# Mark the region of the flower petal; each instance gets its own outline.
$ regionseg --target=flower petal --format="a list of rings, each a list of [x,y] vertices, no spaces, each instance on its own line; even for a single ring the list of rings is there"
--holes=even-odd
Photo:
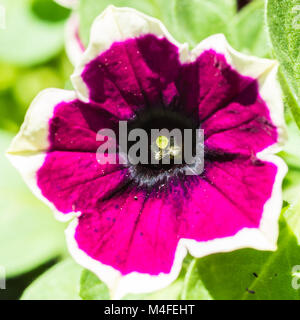
[[[261,157],[268,164],[269,170],[272,170],[271,163],[277,172],[273,186],[269,196],[267,195],[260,218],[258,227],[254,228],[249,226],[241,229],[233,235],[222,238],[220,237],[203,242],[190,239],[182,239],[182,245],[186,246],[191,254],[196,257],[201,257],[209,254],[221,252],[227,252],[243,248],[253,248],[259,250],[269,250],[273,251],[277,249],[278,227],[278,220],[280,215],[282,202],[282,181],[287,172],[287,167],[284,161],[279,157],[272,155],[265,155]],[[262,179],[257,194],[259,194],[267,180]],[[254,177],[251,186],[252,192],[256,185]],[[256,208],[250,207],[247,211],[255,209]],[[260,205],[263,203],[259,200]],[[231,223],[235,223],[233,219]],[[229,180],[233,181],[234,178]]]
[[[172,210],[171,205],[167,203],[165,198],[159,200],[153,196],[149,196],[144,192],[133,189],[125,194],[121,194],[108,201],[102,201],[101,214],[95,213],[83,213],[78,219],[78,226],[75,222],[67,231],[68,244],[72,255],[82,265],[96,273],[109,287],[113,294],[113,298],[120,298],[129,292],[138,293],[152,291],[162,288],[175,280],[180,271],[182,261],[186,253],[185,248],[176,249],[178,241],[177,232],[179,225]]]
[[[278,134],[278,140],[276,144],[270,146],[269,150],[272,154],[280,151],[287,138],[287,133],[284,118],[284,112],[281,89],[277,79],[278,65],[277,61],[249,56],[238,52],[231,47],[223,34],[217,34],[219,35],[214,35],[202,41],[192,52],[192,60],[196,60],[206,51],[212,50],[224,56],[227,64],[228,64],[241,75],[256,80],[258,84],[259,93],[269,110],[271,120],[273,125],[276,126]]]
[[[274,182],[277,172],[277,167],[271,163],[264,162],[259,160],[254,161],[247,159],[246,160],[237,158],[231,161],[218,161],[206,162],[205,172],[202,176],[193,178],[193,182],[191,186],[192,196],[188,196],[185,202],[185,217],[181,224],[182,228],[181,237],[186,238],[190,238],[199,241],[205,241],[232,236],[244,228],[258,228],[262,217],[264,205],[271,196]],[[214,199],[214,201],[207,201],[207,199]]]
[[[110,6],[96,19],[92,27],[90,43],[72,77],[74,86],[79,93],[79,97],[85,101],[91,100],[103,104],[112,104],[124,118],[132,115],[128,109],[128,105],[132,108],[145,105],[150,102],[155,102],[161,90],[167,90],[168,86],[175,78],[178,73],[180,58],[186,57],[188,53],[186,45],[181,45],[174,40],[159,21],[142,14],[133,9],[123,8],[117,8]]]
[[[41,92],[32,102],[28,110],[24,121],[19,132],[13,141],[8,151],[9,154],[18,154],[44,152],[49,148],[50,143],[48,139],[49,131],[49,120],[53,115],[55,107],[62,102],[67,102],[76,99],[76,94],[72,91],[57,89],[46,89]]]
[[[50,142],[48,138],[49,132],[49,120],[53,115],[56,105],[64,101],[66,102],[71,101],[76,98],[76,92],[58,89],[46,89],[39,94],[33,101],[28,110],[23,124],[19,132],[12,142],[7,152],[8,157],[12,163],[21,174],[25,182],[36,196],[43,201],[53,209],[58,219],[62,218],[63,219],[59,212],[56,211],[52,203],[42,196],[41,192],[37,185],[36,173],[44,162],[47,150],[50,146]]]
[[[76,99],[69,102],[62,102],[57,105],[49,122],[49,142],[50,142],[44,162],[37,172],[37,183],[43,194],[59,211],[64,213],[79,212],[97,207],[97,202],[124,182],[126,172],[123,167],[119,164],[117,154],[111,154],[107,158],[108,164],[100,164],[97,159],[97,151],[99,147],[105,141],[97,141],[98,133],[99,129],[110,129],[116,131],[118,123],[116,118],[112,117],[110,113],[92,104],[86,104]]]
[[[223,108],[216,111],[206,119],[202,125],[202,129],[204,129],[205,139],[205,145],[208,150],[216,150],[223,153],[238,154],[251,157],[270,146],[277,146],[282,139],[282,135],[278,132],[278,128],[273,124],[268,107],[259,95],[258,88],[258,84],[256,80],[251,80],[245,89],[243,90]]]
[[[119,115],[120,119],[128,119],[132,117],[137,110],[147,107],[152,108],[161,104],[162,99],[170,101],[174,95],[174,91],[170,91],[174,85],[174,81],[178,76],[180,67],[180,63],[178,57],[178,49],[165,38],[160,39],[152,35],[147,35],[140,38],[114,43],[110,48],[88,64],[82,74],[82,78],[89,89],[90,100],[98,104],[115,115]],[[167,94],[171,93],[171,97]]]
[[[47,155],[44,163],[37,173],[38,185],[45,197],[54,204],[58,211],[65,213],[80,212],[90,209],[91,210],[99,207],[99,202],[102,198],[109,197],[114,190],[127,183],[126,172],[124,168],[116,164],[112,164],[100,165],[96,158],[95,153],[83,152],[75,152],[53,151]]]
[[[224,55],[227,63],[231,65],[233,69],[237,70],[241,74],[247,77],[257,79],[276,65],[276,61],[267,59],[260,58],[243,54],[237,51],[230,46],[223,34],[217,34],[209,37],[205,39],[201,42],[193,49],[191,53],[193,58],[191,59],[196,60],[204,51],[213,50],[218,53]]]
[[[114,128],[118,122],[97,106],[87,105],[77,100],[74,92],[56,89],[49,89],[40,93],[30,106],[23,124],[19,133],[13,141],[8,151],[8,155],[12,163],[21,173],[25,181],[36,196],[48,204],[54,211],[58,219],[64,220],[72,218],[75,212],[87,206],[97,202],[97,197],[101,197],[124,180],[120,165],[100,165],[96,158],[96,150],[103,142],[96,141],[97,131],[103,128]],[[104,186],[99,189],[101,177]],[[60,213],[71,213],[67,217]]]
[[[97,141],[97,134],[100,129],[110,129],[117,133],[118,125],[118,119],[114,117],[108,112],[96,105],[84,103],[77,99],[69,102],[62,102],[57,105],[49,122],[49,143],[48,151],[65,151],[88,152],[94,153],[95,159],[97,148],[105,141]]]

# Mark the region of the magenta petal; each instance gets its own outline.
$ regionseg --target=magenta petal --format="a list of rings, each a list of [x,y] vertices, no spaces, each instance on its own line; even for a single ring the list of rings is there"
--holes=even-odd
[[[120,271],[124,275],[134,271],[156,275],[161,272],[169,273],[173,265],[177,244],[181,238],[191,239],[204,242],[215,239],[233,236],[243,228],[257,228],[261,220],[264,204],[270,198],[277,169],[273,164],[260,162],[254,163],[250,161],[237,160],[229,163],[214,163],[208,166],[204,177],[190,177],[184,184],[174,180],[168,191],[153,192],[148,195],[141,191],[133,190],[128,193],[119,195],[107,201],[102,201],[100,211],[85,213],[79,218],[79,222],[76,232],[76,240],[80,249],[93,258],[104,264],[109,265]]]
[[[216,162],[207,164],[204,177],[194,177],[195,181],[190,188],[190,195],[187,197],[186,204],[182,221],[180,235],[184,238],[194,239],[198,241],[205,241],[232,236],[244,228],[258,228],[264,211],[264,205],[271,196],[275,178],[277,172],[277,168],[274,164],[265,162],[258,160],[255,161],[238,159],[233,161],[220,163]]]
[[[92,104],[87,104],[77,100],[67,103],[64,102],[56,106],[53,117],[50,119],[49,128],[50,150],[74,151],[93,152],[95,153],[101,142],[97,142],[96,139],[97,132],[101,129],[106,128],[115,130],[118,124],[117,119],[113,117],[110,113]]]
[[[224,55],[219,54],[212,50],[209,50],[202,53],[196,61],[195,64],[198,69],[199,101],[199,116],[202,122],[203,121],[214,114],[218,110],[224,107],[231,102],[232,99],[239,95],[239,93],[253,81],[252,79],[242,76],[231,67],[226,61]]]
[[[96,208],[98,201],[110,195],[117,187],[126,183],[126,170],[117,164],[109,164],[103,165],[99,164],[94,153],[83,152],[53,151],[48,154],[43,165],[37,173],[38,184],[44,196],[55,205],[58,210],[65,213],[80,211]]]
[[[125,170],[119,164],[108,164],[103,165],[98,162],[96,158],[96,154],[97,148],[104,142],[96,142],[97,131],[103,128],[115,128],[117,123],[108,112],[92,104],[86,104],[76,100],[68,103],[64,102],[56,106],[53,117],[50,119],[49,128],[49,135],[50,145],[49,150],[43,165],[37,173],[37,183],[43,194],[48,200],[52,202],[59,211],[66,213],[83,210],[96,207],[98,200],[104,197],[125,181]],[[115,159],[117,163],[118,158],[115,154],[110,156]]]
[[[207,148],[214,150],[219,150],[225,152],[251,156],[271,145],[275,144],[278,140],[278,135],[276,127],[272,124],[268,108],[259,95],[256,81],[252,81],[246,88],[225,107],[217,111],[203,123],[202,127],[205,133],[205,143]]]
[[[227,128],[213,134],[205,139],[205,145],[207,149],[214,150],[218,150],[219,152],[233,154],[238,154],[246,156],[254,156],[254,155],[277,142],[277,130],[267,118],[262,116],[249,116],[248,120],[242,121],[242,117],[238,120],[236,125],[232,125],[232,127]],[[231,123],[234,123],[233,118]]]
[[[178,48],[172,44],[165,38],[160,39],[152,35],[147,35],[142,37],[114,43],[110,48],[88,64],[83,72],[82,77],[89,90],[89,95],[91,100],[99,104],[105,109],[118,116],[122,119],[128,119],[135,113],[133,112],[143,107],[152,105],[160,102],[161,94],[165,93],[165,99],[170,101],[176,91],[173,83],[178,74],[180,65],[178,55]]]
[[[148,273],[153,275],[162,272],[166,273],[170,272],[173,263],[176,247],[178,240],[177,236],[178,224],[171,206],[166,200],[157,198],[153,194],[148,197],[143,193],[134,190],[128,194],[123,194],[108,201],[104,202],[99,213],[84,213],[79,219],[79,223],[76,232],[76,239],[81,250],[85,251],[88,255],[104,264],[112,266],[123,274],[127,274],[134,271],[144,273]]]
[[[176,96],[179,101],[180,106],[185,113],[192,116],[193,115],[198,119],[198,110],[200,98],[199,91],[199,69],[196,63],[186,64],[181,66],[180,70],[180,74],[176,80],[176,87],[178,92]]]

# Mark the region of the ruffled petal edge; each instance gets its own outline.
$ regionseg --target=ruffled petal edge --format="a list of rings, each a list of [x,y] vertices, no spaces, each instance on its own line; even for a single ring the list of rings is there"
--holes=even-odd
[[[284,107],[281,88],[278,81],[277,76],[279,63],[275,60],[260,58],[240,53],[231,47],[223,34],[216,34],[205,39],[196,46],[191,52],[190,56],[192,61],[196,60],[204,51],[213,49],[216,52],[224,55],[228,64],[232,65],[232,68],[244,76],[250,77],[258,81],[260,95],[266,104],[269,110],[271,119],[273,123],[277,128],[278,134],[278,142],[264,150],[264,152],[271,153],[276,153],[282,150],[282,148],[287,139],[287,131],[284,116]]]
[[[67,102],[76,99],[76,93],[73,91],[58,89],[45,89],[38,94],[31,104],[27,112],[23,123],[18,134],[16,135],[6,153],[6,155],[12,164],[20,173],[23,179],[35,196],[48,205],[54,212],[56,219],[63,221],[68,221],[78,213],[63,214],[56,210],[55,206],[43,196],[41,191],[37,184],[37,178],[36,174],[43,164],[45,160],[46,154],[50,144],[48,137],[49,135],[49,121],[53,115],[54,109],[59,103],[64,101]]]
[[[92,26],[90,36],[90,42],[80,61],[77,65],[71,78],[74,87],[77,92],[80,99],[85,102],[89,102],[89,90],[82,78],[82,74],[85,67],[89,62],[93,60],[105,51],[109,49],[114,42],[122,41],[148,34],[153,34],[161,38],[165,38],[178,47],[180,60],[183,62],[187,61],[189,53],[187,44],[181,44],[174,39],[167,30],[165,26],[157,19],[146,15],[132,8],[118,8],[110,5],[96,18]]]

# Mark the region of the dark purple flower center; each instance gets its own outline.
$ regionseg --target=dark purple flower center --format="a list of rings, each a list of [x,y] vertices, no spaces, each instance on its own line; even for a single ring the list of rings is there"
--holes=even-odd
[[[185,143],[186,142],[185,135],[187,129],[192,133],[192,137],[189,141],[191,151],[191,157],[195,157],[195,161],[200,160],[196,158],[196,129],[201,127],[198,117],[193,118],[181,109],[177,99],[168,104],[162,102],[160,105],[150,106],[138,112],[132,120],[128,121],[128,136],[133,129],[142,129],[147,133],[148,141],[148,163],[139,163],[134,165],[130,164],[129,171],[135,181],[140,185],[151,187],[158,183],[164,183],[172,176],[183,176],[185,167],[189,165],[186,160],[191,160],[184,157]],[[160,130],[165,129],[169,132],[175,132],[172,130],[177,130],[181,135],[181,143],[178,145],[173,136],[169,137],[161,136],[157,138],[162,138],[167,142],[169,147],[164,148],[164,145],[157,142],[157,139],[153,139],[151,133],[153,129]],[[133,141],[128,141],[128,151],[136,143]],[[180,156],[181,160],[179,164],[176,160],[176,156]],[[169,161],[166,164],[165,157],[168,157]],[[153,158],[157,159],[157,163],[153,163]]]

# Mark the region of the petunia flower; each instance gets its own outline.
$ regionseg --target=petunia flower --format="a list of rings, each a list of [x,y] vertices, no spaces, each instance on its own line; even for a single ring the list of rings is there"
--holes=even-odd
[[[178,275],[187,252],[196,257],[248,247],[260,250],[275,250],[278,234],[278,219],[282,206],[281,185],[287,169],[285,163],[275,155],[281,148],[285,140],[285,129],[281,92],[276,77],[278,62],[243,55],[231,48],[223,35],[214,35],[203,41],[193,50],[173,39],[161,22],[129,8],[116,8],[110,5],[95,21],[91,30],[90,43],[72,77],[75,92],[51,88],[42,92],[32,102],[19,133],[13,141],[9,150],[9,157],[36,195],[54,209],[59,220],[73,219],[66,231],[69,250],[77,262],[94,273],[108,285],[114,298],[120,298],[129,292],[138,293],[157,290],[170,284]],[[176,165],[160,166],[158,170],[149,165],[112,163],[101,164],[96,157],[96,151],[104,142],[97,139],[97,132],[101,129],[117,130],[120,121],[126,121],[129,126],[145,128],[194,127],[204,129],[204,171],[199,175],[184,175]]]

